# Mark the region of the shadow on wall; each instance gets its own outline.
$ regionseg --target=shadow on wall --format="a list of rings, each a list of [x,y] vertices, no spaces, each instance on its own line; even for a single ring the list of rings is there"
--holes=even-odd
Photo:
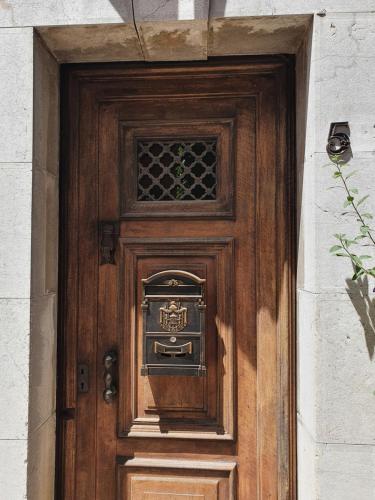
[[[128,22],[132,15],[133,15],[134,9],[132,6],[134,1],[130,0],[110,0],[110,2],[124,22]]]
[[[356,281],[352,281],[350,278],[346,279],[347,286],[346,290],[351,301],[360,319],[364,332],[366,344],[370,360],[374,360],[375,346],[375,298],[371,298],[369,295],[369,282],[366,276],[364,278],[360,278]]]
[[[168,11],[168,17],[171,19],[178,19],[179,15],[179,0],[166,0],[163,2],[158,2],[147,0],[130,0],[126,1],[122,0],[110,0],[110,2],[125,22],[129,19],[129,14],[134,16],[134,9],[135,2],[138,2],[138,8],[142,13],[142,17],[148,18],[157,17],[157,12],[160,10]],[[225,17],[225,12],[227,0],[215,0],[214,4],[215,14],[216,17]],[[201,0],[191,0],[192,8],[188,8],[193,19],[196,14],[201,8]],[[209,9],[213,9],[213,2],[210,2]]]

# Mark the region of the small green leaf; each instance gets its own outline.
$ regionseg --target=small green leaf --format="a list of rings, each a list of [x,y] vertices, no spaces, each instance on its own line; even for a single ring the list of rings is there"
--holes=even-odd
[[[365,259],[371,259],[372,257],[373,256],[366,255],[362,255],[361,254],[360,259],[364,260]]]
[[[355,254],[351,254],[352,261],[357,265],[361,267],[362,267],[362,262],[360,258],[356,255]]]
[[[332,253],[342,249],[342,246],[340,245],[335,245],[331,247],[329,251]]]
[[[335,171],[333,174],[333,178],[338,178],[342,176],[342,173],[339,171]]]
[[[352,278],[352,281],[355,281],[364,274],[365,274],[365,271],[362,269],[358,269],[360,270],[356,271]]]
[[[351,172],[345,177],[345,181],[346,180],[350,178],[356,174],[357,172],[357,170]]]
[[[358,201],[357,206],[361,205],[363,202],[369,198],[369,195],[367,195],[365,196]]]
[[[363,217],[361,218],[364,218],[373,219],[373,215],[369,213],[364,213],[360,215]]]
[[[369,226],[365,225],[361,226],[360,230],[363,235],[367,235],[369,231]]]
[[[345,257],[350,258],[348,254],[344,253],[335,253],[335,256],[341,257]]]
[[[358,194],[358,189],[356,188],[352,188],[354,189],[350,189],[350,192],[354,194]]]

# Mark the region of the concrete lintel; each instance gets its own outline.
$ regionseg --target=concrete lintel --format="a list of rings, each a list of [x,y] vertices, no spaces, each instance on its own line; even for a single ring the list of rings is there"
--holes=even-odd
[[[133,23],[126,23],[122,24],[114,24],[71,26],[60,26],[40,27],[36,29],[50,51],[59,63],[98,62],[129,61],[136,61],[143,60],[142,51],[136,29]]]
[[[265,16],[249,17],[221,18],[211,19],[209,24],[208,47],[208,56],[243,55],[274,54],[279,53],[296,54],[305,36],[312,19],[312,15],[289,15],[287,16]]]
[[[180,20],[173,19],[159,20],[142,15],[135,10],[134,23],[72,26],[63,26],[37,27],[37,31],[50,51],[59,63],[130,61],[170,61],[205,60],[209,56],[242,55],[285,53],[293,54],[297,52],[305,36],[312,19],[312,15],[266,16],[230,18],[211,18],[208,23],[204,15],[190,19],[184,18]]]
[[[137,23],[137,27],[144,55],[146,61],[182,61],[203,60],[207,59],[207,22],[202,20],[196,20],[192,21],[186,20],[181,21],[159,22],[141,22]]]
[[[163,60],[168,61],[203,60],[207,58],[207,41],[209,6],[209,0],[200,0],[193,2],[189,0],[172,0],[164,3],[159,0],[137,0],[134,4],[134,20],[146,60],[153,61]]]

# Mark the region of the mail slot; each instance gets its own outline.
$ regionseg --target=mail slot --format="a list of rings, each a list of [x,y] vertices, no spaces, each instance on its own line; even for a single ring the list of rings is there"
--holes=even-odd
[[[204,294],[205,280],[189,272],[181,270],[165,270],[142,280],[143,292],[143,297],[141,306],[143,315],[143,364],[141,368],[141,375],[178,375],[201,376],[206,375],[205,356],[205,318],[206,306],[204,302]]]

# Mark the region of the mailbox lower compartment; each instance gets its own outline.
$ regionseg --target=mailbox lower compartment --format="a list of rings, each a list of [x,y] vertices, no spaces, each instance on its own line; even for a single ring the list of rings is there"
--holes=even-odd
[[[167,335],[151,335],[146,337],[147,367],[142,367],[142,375],[186,375],[198,376],[203,375],[204,370],[200,364],[201,348],[201,339],[199,336],[193,338],[192,335],[180,335],[173,336]],[[175,372],[178,366],[178,373]]]

